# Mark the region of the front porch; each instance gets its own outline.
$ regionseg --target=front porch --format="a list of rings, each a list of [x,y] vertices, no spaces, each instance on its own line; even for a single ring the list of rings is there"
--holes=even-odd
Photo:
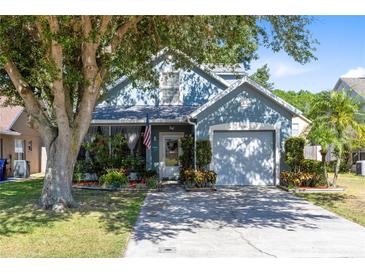
[[[122,152],[127,157],[138,157],[144,160],[145,170],[156,170],[159,180],[177,180],[179,175],[179,157],[182,152],[180,144],[180,138],[193,133],[193,126],[187,123],[151,123],[151,149],[148,151],[143,143],[145,129],[146,127],[145,123],[136,123],[132,124],[128,123],[112,124],[92,124],[85,138],[85,142],[95,142],[97,135],[105,136],[107,141],[110,155],[113,150],[113,140],[116,136],[121,135],[126,139],[128,148],[127,151]],[[80,152],[79,159],[84,159],[88,157],[86,150],[83,147]]]

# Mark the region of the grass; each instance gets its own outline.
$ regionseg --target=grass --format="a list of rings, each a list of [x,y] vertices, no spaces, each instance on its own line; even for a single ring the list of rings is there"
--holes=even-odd
[[[365,227],[365,177],[358,176],[351,174],[340,174],[338,180],[337,185],[345,188],[345,192],[341,193],[309,193],[307,194],[301,193],[295,194],[313,203],[331,211],[345,218],[355,222]],[[333,175],[331,173],[331,178]]]
[[[74,197],[80,204],[79,208],[69,210],[64,213],[57,213],[34,208],[35,204],[40,195],[43,180],[34,180],[32,181],[0,184],[0,257],[46,257],[71,258],[122,257],[129,237],[139,213],[145,194],[141,193],[130,193],[102,192],[86,190],[74,190]]]

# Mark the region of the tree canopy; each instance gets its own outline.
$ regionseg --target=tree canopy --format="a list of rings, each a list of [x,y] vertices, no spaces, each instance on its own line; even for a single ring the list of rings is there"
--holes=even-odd
[[[263,87],[269,90],[272,90],[274,87],[274,83],[272,82],[270,82],[270,70],[267,64],[265,64],[265,65],[257,69],[250,77],[250,78]]]
[[[276,90],[272,90],[273,93],[287,102],[302,111],[304,115],[310,118],[314,116],[311,116],[310,109],[312,104],[319,94],[312,93],[309,91],[305,90],[301,90],[297,92],[295,91],[286,91],[278,89],[274,89]]]

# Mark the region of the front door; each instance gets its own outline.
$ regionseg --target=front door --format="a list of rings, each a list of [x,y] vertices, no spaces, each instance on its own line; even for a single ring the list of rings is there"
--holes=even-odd
[[[163,178],[173,179],[177,179],[179,175],[179,166],[180,164],[179,157],[181,154],[180,138],[183,137],[183,133],[160,133],[160,177]]]

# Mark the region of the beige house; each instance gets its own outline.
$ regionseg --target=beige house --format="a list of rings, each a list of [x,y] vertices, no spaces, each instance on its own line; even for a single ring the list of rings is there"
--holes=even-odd
[[[25,160],[29,161],[31,174],[41,172],[42,166],[42,142],[39,133],[27,126],[27,116],[23,108],[18,106],[12,107],[3,107],[4,98],[0,97],[0,159],[7,159],[8,164],[7,167],[7,175],[12,177],[14,168],[14,160]],[[43,158],[44,163],[46,159]]]
[[[298,116],[294,116],[292,119],[292,136],[296,137],[300,136],[304,137],[308,134],[309,128],[311,122],[309,119],[302,115]]]

